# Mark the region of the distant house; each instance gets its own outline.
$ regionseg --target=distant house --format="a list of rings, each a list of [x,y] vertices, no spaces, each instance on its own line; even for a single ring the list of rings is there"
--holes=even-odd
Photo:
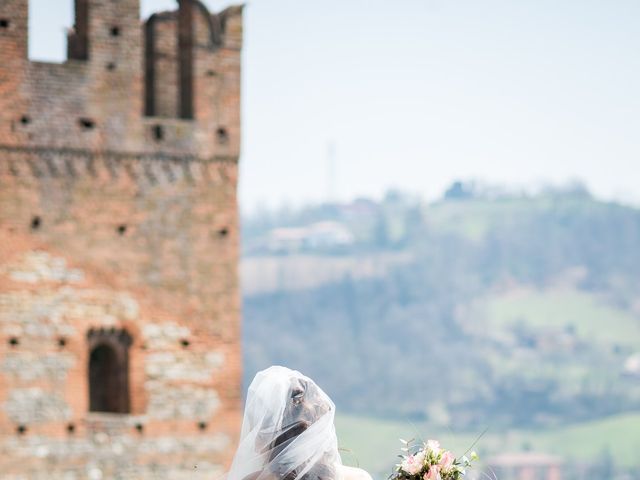
[[[318,250],[329,249],[348,246],[353,244],[355,240],[354,236],[348,228],[339,222],[329,221],[318,222],[304,227],[279,228],[273,229],[268,235],[266,246],[268,251],[276,253],[283,253],[300,251],[305,250]]]
[[[640,378],[640,352],[628,357],[625,362],[624,366],[623,371],[625,375],[633,377]]]
[[[354,237],[347,227],[340,223],[329,221],[314,223],[307,230],[306,245],[310,248],[326,248],[346,246],[350,245],[354,243]]]
[[[510,453],[498,455],[489,459],[487,463],[490,477],[502,480],[562,480],[562,459],[557,456],[542,453],[526,452],[519,453]]]
[[[303,246],[306,233],[305,228],[277,228],[270,231],[267,237],[265,247],[270,252],[274,252],[281,253],[301,250]]]

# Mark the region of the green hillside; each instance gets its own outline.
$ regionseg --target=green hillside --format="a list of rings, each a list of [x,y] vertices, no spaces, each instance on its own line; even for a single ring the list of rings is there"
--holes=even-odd
[[[557,286],[541,290],[519,289],[508,290],[499,295],[491,295],[485,300],[486,316],[489,329],[503,330],[516,327],[519,323],[538,330],[569,331],[582,340],[605,345],[616,345],[632,347],[640,345],[640,322],[637,315],[609,303],[595,293]]]
[[[256,259],[273,266],[281,288],[262,288],[252,279],[252,292],[244,297],[246,379],[269,364],[286,364],[315,378],[348,416],[341,419],[346,444],[364,435],[362,458],[374,460],[394,446],[387,443],[408,420],[418,425],[430,425],[435,432],[455,431],[453,438],[463,444],[488,425],[493,432],[483,443],[489,454],[494,446],[551,450],[567,456],[604,454],[604,448],[610,444],[616,462],[634,463],[629,451],[638,442],[631,427],[637,427],[640,404],[640,371],[628,370],[629,361],[640,349],[640,211],[632,207],[599,201],[580,188],[545,192],[532,196],[481,193],[458,187],[442,201],[428,204],[395,193],[378,202],[360,200],[348,205],[324,205],[245,221],[245,261]],[[295,228],[296,235],[319,222],[352,233],[351,243],[332,244],[325,237],[269,250],[272,229]],[[279,264],[297,255],[333,274],[320,276],[320,268],[282,269]],[[376,421],[371,418],[401,419],[402,423]],[[291,272],[292,278],[282,279],[283,272]],[[402,262],[384,262],[392,256]]]
[[[512,452],[532,450],[554,453],[575,461],[587,464],[610,452],[621,466],[640,469],[640,413],[615,416],[549,430],[518,430],[502,433],[489,431],[473,446],[484,461],[497,452]],[[384,478],[396,461],[400,446],[399,438],[435,438],[455,453],[462,454],[476,441],[480,433],[455,433],[421,424],[344,415],[339,415],[336,422],[344,464],[363,467],[376,474],[376,478]]]

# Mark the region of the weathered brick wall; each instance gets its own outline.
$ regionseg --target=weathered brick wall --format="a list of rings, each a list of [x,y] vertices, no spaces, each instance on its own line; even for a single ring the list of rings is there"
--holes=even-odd
[[[199,8],[194,12],[193,87],[195,119],[180,119],[168,110],[162,116],[144,117],[144,38],[137,0],[90,0],[89,59],[52,64],[27,61],[27,0],[0,0],[0,470],[5,478],[215,478],[230,459],[240,422],[240,301],[238,275],[239,229],[236,194],[240,137],[240,52],[242,40],[241,8],[231,8],[212,18],[220,28],[218,45],[210,45],[208,24]],[[88,332],[125,329],[133,339],[129,351],[130,414],[89,413]]]

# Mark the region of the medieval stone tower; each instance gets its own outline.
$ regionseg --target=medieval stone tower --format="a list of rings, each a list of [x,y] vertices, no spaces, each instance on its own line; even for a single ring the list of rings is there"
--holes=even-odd
[[[240,421],[241,381],[238,221],[236,194],[240,137],[240,53],[242,42],[242,9],[236,6],[212,15],[199,0],[178,0],[176,11],[155,14],[142,26],[139,16],[139,0],[75,0],[75,27],[68,37],[68,59],[63,65],[28,61],[28,0],[0,0],[0,477],[4,479],[213,478],[223,470],[233,450]]]

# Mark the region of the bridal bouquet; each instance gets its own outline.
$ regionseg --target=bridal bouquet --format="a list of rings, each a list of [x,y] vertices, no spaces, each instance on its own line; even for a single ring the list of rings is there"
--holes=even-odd
[[[430,440],[425,443],[416,444],[402,440],[404,446],[401,450],[405,453],[400,455],[401,461],[396,467],[394,472],[388,480],[460,480],[465,476],[466,470],[478,457],[476,453],[472,452],[469,458],[465,455],[457,459],[451,452],[441,448],[439,442],[435,440]]]

